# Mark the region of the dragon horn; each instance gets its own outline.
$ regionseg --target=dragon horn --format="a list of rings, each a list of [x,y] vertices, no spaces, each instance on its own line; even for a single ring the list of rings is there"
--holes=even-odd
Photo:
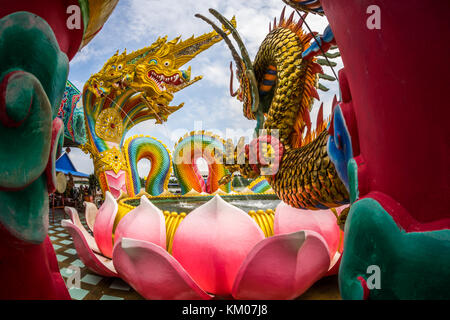
[[[212,21],[200,14],[195,14],[195,17],[199,18],[203,20],[210,25],[211,25],[214,30],[223,38],[225,42],[228,46],[231,52],[232,56],[235,61],[237,65],[237,68],[242,72],[241,66],[242,64],[242,59],[234,47],[232,43],[225,32],[223,31],[215,24]]]
[[[242,58],[248,70],[253,70],[253,68],[251,60],[243,42],[239,34],[231,22],[221,15],[220,13],[213,9],[209,9],[209,12],[215,16],[231,33],[233,37],[237,43],[241,52]]]
[[[281,14],[280,18],[280,22],[278,23],[282,24],[284,20],[286,6],[284,6],[284,7]]]
[[[302,27],[305,20],[308,15],[308,12],[305,12],[302,16],[297,10],[297,12],[301,19],[300,18],[297,24],[294,29],[296,31],[300,30]]]
[[[290,25],[292,22],[294,17],[295,11],[293,11],[288,19],[286,23],[286,25]]]

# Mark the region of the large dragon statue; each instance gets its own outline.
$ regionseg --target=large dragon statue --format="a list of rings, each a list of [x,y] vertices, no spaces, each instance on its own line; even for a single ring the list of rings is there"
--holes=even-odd
[[[237,63],[240,82],[238,97],[244,102],[244,115],[252,119],[258,119],[258,125],[270,130],[280,129],[279,140],[284,148],[279,171],[269,179],[275,190],[285,202],[298,207],[332,206],[350,200],[351,206],[345,224],[344,252],[339,272],[340,291],[343,299],[449,299],[450,261],[449,175],[449,138],[447,126],[449,115],[446,108],[442,108],[441,93],[446,91],[445,81],[429,81],[441,75],[442,60],[431,58],[437,53],[448,57],[450,47],[440,32],[448,33],[446,12],[450,9],[448,3],[434,6],[420,0],[404,1],[366,0],[318,0],[314,1],[286,0],[287,4],[302,11],[326,15],[330,24],[322,36],[305,35],[294,26],[291,18],[274,23],[273,28],[262,44],[256,58],[252,64],[236,30],[227,25],[239,45],[242,56],[230,45],[233,57]],[[301,128],[308,122],[308,100],[315,95],[312,75],[319,70],[311,57],[320,52],[325,53],[335,41],[338,45],[345,67],[339,73],[340,101],[334,101],[331,121],[326,131],[317,131],[313,140],[300,139]],[[266,164],[247,164],[231,167],[247,173],[256,172]],[[381,18],[381,28],[369,27],[369,21],[377,11]],[[226,25],[225,18],[211,9],[212,14]],[[322,192],[322,188],[333,187],[337,192]],[[270,142],[267,138],[260,137],[255,141]],[[251,152],[251,146],[245,154],[246,160]],[[211,24],[207,18],[199,16]]]
[[[166,191],[171,169],[171,156],[165,145],[159,141],[150,137],[136,137],[125,140],[126,133],[135,125],[143,121],[155,119],[157,124],[167,121],[169,115],[180,109],[183,105],[169,106],[174,94],[180,90],[200,80],[201,75],[191,79],[191,69],[181,70],[180,68],[200,53],[223,39],[214,31],[198,37],[192,37],[183,41],[178,37],[168,42],[166,37],[160,38],[151,45],[131,53],[116,53],[108,60],[100,71],[90,77],[83,88],[83,103],[87,141],[82,147],[85,152],[89,152],[94,161],[95,172],[103,192],[110,191],[116,199],[122,196],[134,196],[141,191],[141,184],[137,169],[137,163],[145,158],[151,161],[152,166],[146,181],[145,191],[152,195],[160,195]]]
[[[63,95],[69,68],[69,60],[96,35],[117,4],[117,0],[49,0],[37,1],[20,0],[16,1],[3,1],[0,7],[0,270],[0,299],[71,299],[60,273],[54,250],[47,234],[48,226],[48,194],[55,190],[55,159],[61,150],[63,134],[63,125],[61,120],[56,117]],[[67,28],[70,16],[68,8],[79,10],[80,27]]]
[[[266,133],[259,137],[255,145],[256,149],[263,149],[263,143],[274,146],[276,133],[278,137],[277,150],[272,150],[279,159],[278,168],[267,178],[278,196],[285,202],[297,208],[320,209],[339,206],[348,202],[349,198],[348,193],[327,153],[327,144],[328,134],[325,123],[320,117],[315,131],[311,130],[311,122],[309,114],[314,98],[318,98],[316,90],[318,75],[323,72],[314,54],[303,57],[303,53],[309,48],[314,35],[303,31],[302,26],[304,17],[296,22],[293,15],[286,19],[283,12],[277,25],[276,18],[269,33],[262,43],[253,64],[237,31],[232,24],[216,11],[211,9],[211,13],[228,28],[240,47],[240,56],[225,33],[206,17],[197,15],[213,26],[215,30],[223,36],[230,48],[237,67],[237,74],[241,86],[235,94],[243,102],[244,114],[248,119],[257,119],[257,130],[264,128]],[[251,153],[255,148],[237,148],[234,163],[225,162],[230,172],[239,170],[243,176],[256,177],[261,174],[261,164],[251,163]],[[245,152],[245,161],[236,161],[243,155],[238,152]]]

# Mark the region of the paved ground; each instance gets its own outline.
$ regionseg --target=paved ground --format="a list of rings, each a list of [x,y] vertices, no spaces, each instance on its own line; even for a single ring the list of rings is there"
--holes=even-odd
[[[80,288],[72,288],[68,290],[73,300],[122,300],[126,299],[137,300],[143,299],[140,295],[127,285],[125,282],[118,278],[110,278],[99,276],[91,271],[79,260],[71,237],[61,225],[61,220],[63,216],[62,210],[57,210],[55,217],[55,223],[50,219],[49,235],[55,250],[61,274],[66,282],[73,272],[70,266],[81,271],[80,278]],[[87,230],[89,230],[84,218],[84,214],[80,212],[80,219]],[[67,214],[65,219],[68,219]]]
[[[119,278],[108,278],[97,275],[91,271],[79,260],[70,235],[66,232],[65,228],[61,227],[61,221],[63,218],[63,210],[56,210],[53,224],[52,216],[50,220],[49,235],[56,253],[61,274],[66,282],[74,271],[71,268],[80,270],[80,288],[72,288],[68,290],[73,300],[139,300],[143,299],[139,294]],[[313,300],[321,299],[332,300],[341,299],[338,286],[337,276],[334,276],[321,279],[298,299]],[[79,212],[81,221],[87,230],[89,230],[84,218],[84,213]],[[68,219],[67,214],[65,219]]]

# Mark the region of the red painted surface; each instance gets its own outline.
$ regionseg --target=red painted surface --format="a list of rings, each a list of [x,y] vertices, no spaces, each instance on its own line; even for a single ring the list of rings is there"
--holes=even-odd
[[[363,295],[362,299],[364,300],[368,300],[370,295],[370,290],[368,288],[366,280],[361,276],[360,276],[356,279],[358,279],[360,283],[363,290]]]
[[[13,236],[0,224],[0,257],[0,263],[2,272],[0,274],[0,300],[9,299],[71,299],[67,290],[63,279],[59,271],[58,265],[52,245],[48,236],[45,239],[41,244],[34,244],[22,241]]]
[[[358,136],[360,152],[355,155],[360,166],[358,173],[360,198],[367,196],[369,192],[387,195],[377,198],[387,210],[394,209],[393,217],[400,226],[408,231],[441,229],[450,227],[450,164],[450,132],[449,128],[450,110],[447,105],[448,82],[450,45],[447,40],[450,35],[448,14],[450,7],[449,1],[432,2],[421,0],[401,1],[381,0],[320,0],[338,43],[345,67],[345,77],[351,94],[342,106],[345,114],[354,113],[354,120],[346,118],[348,126],[354,127]],[[365,12],[370,5],[378,5],[381,13],[381,30],[371,30],[367,28],[367,19],[371,16]]]
[[[59,158],[58,150],[54,150],[59,147],[57,138],[58,139],[63,133],[64,122],[60,118],[56,117],[53,121],[52,126],[52,133],[51,148],[47,165],[45,170],[45,174],[47,179],[47,189],[49,194],[56,192],[56,181],[53,179],[57,177],[54,176],[55,170],[55,163],[57,158]]]
[[[67,8],[72,5],[79,5],[78,0],[62,0],[58,1],[50,0],[21,0],[19,1],[2,1],[0,8],[0,18],[9,14],[19,11],[27,11],[36,14],[45,20],[51,27],[58,41],[61,50],[68,56],[70,61],[80,48],[80,47],[83,36],[84,26],[81,17],[81,29],[73,29],[71,30],[67,28],[67,19],[72,15],[67,13]]]

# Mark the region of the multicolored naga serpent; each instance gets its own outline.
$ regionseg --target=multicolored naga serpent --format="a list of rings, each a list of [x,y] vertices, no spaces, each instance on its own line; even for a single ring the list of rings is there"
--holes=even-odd
[[[285,202],[297,208],[318,209],[336,207],[349,202],[348,193],[327,153],[328,132],[320,110],[315,131],[311,130],[310,112],[314,98],[319,98],[316,90],[318,75],[323,72],[316,55],[322,52],[309,50],[314,35],[303,31],[302,26],[305,15],[298,22],[294,21],[294,13],[286,19],[283,12],[278,22],[275,20],[268,34],[261,45],[255,59],[252,63],[242,40],[234,26],[216,10],[209,10],[229,31],[238,44],[241,55],[236,50],[226,34],[209,19],[201,15],[195,15],[211,25],[222,36],[229,47],[237,66],[237,75],[241,85],[236,94],[232,92],[232,78],[230,85],[231,94],[243,102],[244,117],[257,120],[256,130],[259,135],[259,129],[265,128],[267,135],[262,135],[247,148],[237,148],[234,163],[227,162],[227,167],[231,173],[238,169],[244,177],[258,177],[268,166],[260,163],[251,163],[252,152],[261,145],[261,149],[269,143],[272,149],[257,153],[272,153],[279,163],[278,169],[266,177],[276,194]],[[325,51],[331,47],[331,43],[325,42],[321,49]],[[236,160],[243,156],[245,152],[245,164]],[[255,155],[260,161],[263,156]],[[278,140],[274,137],[278,133]]]
[[[225,141],[219,137],[210,133],[205,133],[204,131],[192,132],[180,138],[174,149],[173,160],[174,173],[177,178],[183,195],[193,190],[199,193],[215,193],[219,189],[224,193],[228,193],[232,191],[230,182],[220,185],[219,182],[222,177],[228,175],[229,173],[222,161],[222,156],[225,152]],[[196,162],[199,158],[203,158],[208,163],[208,179],[205,181],[199,172]]]
[[[193,131],[180,138],[174,148],[173,155],[173,171],[178,181],[183,195],[188,194],[206,193],[208,194],[221,193],[225,194],[233,191],[231,181],[221,184],[220,181],[224,176],[228,176],[230,173],[223,161],[223,155],[225,155],[227,144],[223,139],[218,136],[208,132],[202,131]],[[248,187],[248,192],[259,193],[266,193],[271,191],[270,183],[263,177],[259,177],[250,183]],[[155,174],[148,174],[156,179],[151,180],[146,183],[155,183],[152,181],[163,181],[162,177],[168,180],[169,176],[166,170],[161,172],[158,168],[153,169],[153,159],[151,170],[155,170]],[[197,164],[197,160],[201,158],[207,162],[208,170],[207,180],[205,180],[199,170]],[[129,139],[130,143],[135,140]]]
[[[252,192],[257,193],[267,193],[272,192],[273,194],[273,191],[269,183],[265,177],[259,177],[251,182],[248,187]]]
[[[183,106],[169,106],[173,94],[200,80],[201,76],[191,79],[190,66],[186,71],[179,68],[201,53],[223,39],[214,31],[207,34],[181,41],[179,37],[167,42],[167,36],[156,40],[152,45],[128,54],[124,50],[123,54],[116,53],[108,60],[100,72],[91,76],[85,85],[83,91],[83,101],[87,138],[87,142],[81,147],[85,152],[89,152],[94,161],[95,172],[103,192],[110,191],[116,199],[121,196],[134,196],[140,192],[141,185],[137,170],[137,162],[145,158],[151,161],[152,166],[146,181],[145,191],[152,195],[159,195],[166,190],[171,168],[170,153],[162,143],[150,137],[131,138],[124,142],[125,136],[129,129],[140,122],[151,119],[156,119],[156,123],[167,121],[168,116]]]

